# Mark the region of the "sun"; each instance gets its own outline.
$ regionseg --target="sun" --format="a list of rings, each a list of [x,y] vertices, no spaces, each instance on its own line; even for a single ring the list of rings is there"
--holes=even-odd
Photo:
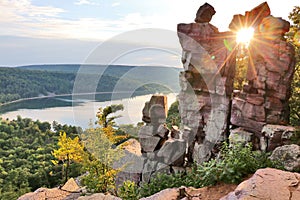
[[[245,46],[249,45],[250,42],[253,37],[254,33],[254,29],[251,27],[246,27],[248,28],[243,28],[238,31],[236,35],[236,39],[237,43],[241,43],[247,45]]]

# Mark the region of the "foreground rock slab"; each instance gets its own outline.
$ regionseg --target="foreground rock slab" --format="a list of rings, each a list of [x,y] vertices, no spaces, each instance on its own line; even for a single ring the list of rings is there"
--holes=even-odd
[[[46,188],[40,188],[33,192],[32,192],[25,194],[18,198],[18,200],[44,200],[48,199],[55,200],[71,200],[76,199],[80,197],[80,188],[73,178],[70,178],[65,184],[65,185],[60,188],[54,188],[50,189]]]
[[[141,200],[203,200],[218,200],[225,195],[236,188],[236,185],[230,184],[219,184],[219,185],[207,187],[199,188],[188,187],[188,188],[184,187],[167,189],[161,191],[149,197],[140,199]]]
[[[95,194],[88,196],[82,196],[77,199],[79,200],[122,200],[122,199],[109,194],[106,195],[102,193],[95,193]]]
[[[249,179],[239,184],[237,188],[226,196],[220,199],[223,200],[267,200],[265,199],[274,200],[300,200],[300,173],[295,173],[269,168],[265,169],[261,169],[257,170],[255,174]]]

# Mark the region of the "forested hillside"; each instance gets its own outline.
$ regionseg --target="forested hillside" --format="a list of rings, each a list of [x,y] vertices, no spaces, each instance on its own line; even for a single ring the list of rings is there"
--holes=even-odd
[[[68,94],[72,93],[76,74],[79,68],[79,65],[42,65],[40,66],[32,66],[16,68],[0,68],[0,103],[4,103],[23,98],[38,97],[36,96],[47,95],[50,93],[59,94]],[[132,88],[132,86],[141,85],[141,87],[137,90],[142,94],[154,93],[158,91],[164,91],[168,90],[166,87],[155,84],[143,84],[152,79],[154,73],[161,75],[155,79],[165,80],[163,79],[172,80],[170,83],[178,86],[178,76],[179,70],[175,70],[172,68],[168,68],[146,67],[141,70],[139,70],[132,74],[125,74],[136,67],[131,66],[110,66],[104,73],[98,83],[97,92],[112,92],[117,82],[122,78],[125,84],[123,88],[124,90]],[[86,73],[96,73],[93,69]],[[86,84],[88,87],[89,81],[87,78]],[[164,70],[163,77],[160,72]],[[164,76],[167,72],[168,76]]]
[[[0,200],[13,199],[17,199],[20,195],[29,191],[33,191],[40,187],[53,187],[59,185],[62,180],[61,168],[55,165],[50,161],[54,159],[51,153],[57,146],[60,131],[66,132],[69,137],[76,137],[78,129],[74,127],[65,125],[61,125],[54,122],[54,131],[51,130],[51,126],[48,122],[32,121],[31,119],[18,117],[16,120],[8,121],[0,118]],[[80,172],[77,170],[73,170],[70,172]],[[72,174],[72,176],[77,176],[78,174]],[[73,168],[77,166],[76,165],[72,165]]]
[[[72,89],[75,76],[75,74],[69,73],[45,72],[39,71],[35,71],[23,70],[12,68],[0,68],[0,103],[7,102],[22,98],[26,98],[33,97],[41,95],[46,95],[49,93],[63,94],[64,93],[70,93]]]

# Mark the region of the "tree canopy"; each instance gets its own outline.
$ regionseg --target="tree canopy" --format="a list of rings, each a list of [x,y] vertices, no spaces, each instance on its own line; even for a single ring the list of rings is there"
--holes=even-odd
[[[296,63],[296,67],[294,76],[292,84],[292,95],[290,99],[290,121],[291,125],[298,126],[300,126],[300,8],[299,6],[295,6],[295,7],[291,13],[290,13],[289,17],[292,22],[292,24],[289,33],[287,34],[288,38],[289,41],[294,45],[295,49]]]

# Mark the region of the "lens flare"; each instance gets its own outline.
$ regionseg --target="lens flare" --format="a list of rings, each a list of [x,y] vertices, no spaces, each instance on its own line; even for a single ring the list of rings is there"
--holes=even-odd
[[[240,29],[237,33],[236,38],[237,43],[242,43],[246,45],[248,45],[250,42],[254,34],[254,29],[251,27],[247,27],[249,28],[244,28]]]

